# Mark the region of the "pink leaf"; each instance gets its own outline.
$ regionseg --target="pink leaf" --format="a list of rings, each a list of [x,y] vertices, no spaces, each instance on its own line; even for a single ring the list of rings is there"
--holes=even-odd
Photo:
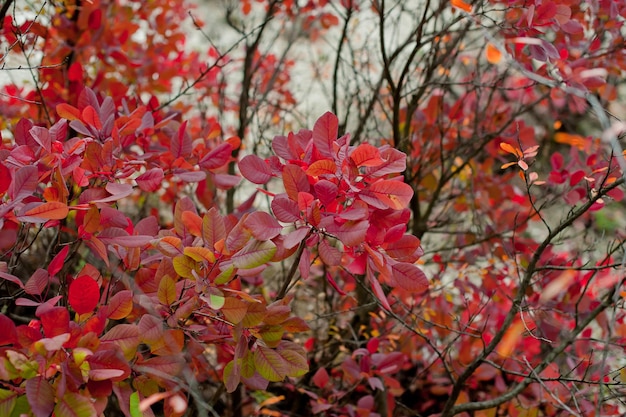
[[[164,177],[164,171],[160,168],[153,168],[141,174],[136,180],[137,184],[143,191],[152,192],[157,191],[161,187]]]
[[[111,196],[91,201],[91,203],[104,203],[113,202],[119,200],[128,196],[133,193],[133,187],[129,184],[125,184],[110,182],[105,187],[106,191],[110,193]]]
[[[366,175],[371,176],[380,177],[388,174],[399,173],[406,170],[406,154],[393,148],[388,148],[380,152],[383,163],[377,166],[367,167],[365,171]]]
[[[266,184],[271,178],[271,170],[266,162],[256,155],[247,155],[238,162],[239,169],[243,177],[249,181],[256,184]]]
[[[313,143],[323,157],[332,157],[333,143],[337,138],[338,132],[338,120],[336,116],[329,112],[327,112],[319,118],[316,122],[313,129]]]
[[[21,288],[24,288],[24,285],[21,280],[17,277],[13,275],[3,271],[0,271],[0,277],[17,285]]]
[[[362,220],[360,221],[350,221],[340,224],[333,222],[326,227],[326,231],[340,240],[344,245],[351,246],[358,246],[363,243],[370,223],[366,220]]]
[[[244,223],[245,227],[249,229],[254,237],[258,240],[269,240],[279,235],[282,230],[282,226],[271,216],[267,213],[258,211],[252,213],[245,219]]]

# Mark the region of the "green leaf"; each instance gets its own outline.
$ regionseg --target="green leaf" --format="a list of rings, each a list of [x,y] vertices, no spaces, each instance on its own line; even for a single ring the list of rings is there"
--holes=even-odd
[[[28,402],[26,395],[20,395],[15,402],[12,413],[9,415],[12,417],[21,417],[24,415],[30,415],[31,411],[31,408]],[[0,414],[3,415],[5,414]]]
[[[223,270],[220,274],[215,277],[214,282],[217,285],[223,285],[229,282],[233,276],[235,270],[234,268],[231,264],[227,269]]]
[[[0,389],[0,415],[5,416],[10,416],[12,411],[15,407],[17,399],[17,393],[10,390]]]
[[[279,353],[272,349],[261,346],[258,346],[257,350],[254,353],[254,364],[257,372],[264,378],[271,382],[279,382],[283,380],[287,374],[287,363]]]
[[[240,367],[236,365],[234,360],[231,360],[225,367],[223,373],[223,381],[227,390],[227,392],[231,393],[235,391],[240,382],[241,376]]]
[[[28,379],[33,378],[37,375],[39,368],[38,363],[34,360],[29,360],[26,356],[21,353],[9,350],[5,353],[10,363],[15,369],[20,377],[24,379]]]
[[[250,269],[255,268],[264,264],[271,260],[277,249],[274,243],[270,241],[253,241],[232,256],[233,265],[237,268],[244,269]]]
[[[54,408],[54,413],[55,417],[96,417],[97,413],[90,399],[73,392],[67,391],[61,400],[56,405]]]
[[[139,407],[140,403],[139,395],[138,392],[133,392],[130,396],[129,406],[130,412],[131,417],[143,417],[143,413],[141,412]]]

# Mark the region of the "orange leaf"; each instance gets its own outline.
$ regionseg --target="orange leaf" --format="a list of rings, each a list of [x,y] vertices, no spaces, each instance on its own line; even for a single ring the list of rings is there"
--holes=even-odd
[[[470,13],[472,9],[472,6],[462,0],[451,0],[452,7],[453,6],[459,8],[463,10],[468,13]]]
[[[506,143],[502,142],[501,144],[500,142],[500,148],[506,152],[510,153],[514,155],[519,158],[523,157],[523,153],[518,149]]]
[[[50,220],[58,220],[66,218],[69,212],[69,209],[67,205],[63,203],[55,201],[44,203],[34,208],[27,211],[24,215],[34,217]]]
[[[558,143],[565,144],[575,147],[581,150],[585,149],[586,142],[585,138],[580,135],[567,133],[563,132],[557,132],[554,136],[554,141]]]
[[[502,57],[502,53],[501,52],[497,47],[490,43],[488,43],[486,47],[486,58],[489,63],[493,64],[497,64],[501,61]]]
[[[518,343],[522,337],[522,335],[525,330],[524,323],[518,319],[507,329],[503,338],[500,344],[496,348],[497,353],[504,357],[509,357]]]
[[[77,108],[66,103],[61,103],[56,106],[57,113],[60,117],[71,121],[80,119],[81,113]]]
[[[94,128],[98,130],[102,129],[102,123],[100,118],[98,114],[92,106],[88,106],[83,109],[82,114],[82,118],[85,123]]]

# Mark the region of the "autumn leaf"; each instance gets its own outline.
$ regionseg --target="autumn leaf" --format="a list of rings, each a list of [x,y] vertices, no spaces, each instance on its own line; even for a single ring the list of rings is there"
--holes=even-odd
[[[462,0],[451,0],[451,4],[455,7],[460,9],[468,13],[472,12],[472,6],[464,1]]]
[[[71,284],[69,288],[68,301],[71,307],[79,314],[84,314],[93,311],[97,305],[100,297],[100,289],[98,284],[91,276],[84,275],[75,279]]]
[[[500,50],[494,45],[490,43],[488,43],[485,50],[486,56],[487,61],[492,64],[498,64],[502,59],[502,54]]]

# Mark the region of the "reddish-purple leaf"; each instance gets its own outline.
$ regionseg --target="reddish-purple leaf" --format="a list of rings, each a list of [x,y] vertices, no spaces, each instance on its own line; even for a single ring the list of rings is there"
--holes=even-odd
[[[241,178],[237,175],[221,174],[213,174],[213,181],[216,187],[220,189],[225,189],[223,190],[229,189],[235,186],[240,182]]]
[[[326,276],[327,280],[329,283],[337,292],[338,293],[343,296],[347,294],[344,290],[340,288],[340,287],[330,274],[331,273],[327,273]]]
[[[344,223],[335,223],[331,217],[330,222],[326,227],[326,231],[340,240],[344,245],[351,246],[357,246],[363,243],[370,223],[366,220],[356,221],[348,221]]]
[[[275,237],[281,233],[282,227],[277,220],[265,212],[258,211],[252,213],[245,219],[244,226],[249,229],[254,237],[258,240],[269,240]]]
[[[151,192],[157,191],[161,186],[164,178],[164,174],[163,169],[156,167],[158,168],[153,168],[145,172],[136,178],[137,185],[144,191]]]
[[[90,417],[97,416],[98,414],[91,399],[82,395],[66,390],[63,398],[59,399],[54,409],[54,415],[58,417]]]
[[[30,148],[36,147],[36,143],[30,132],[30,131],[33,126],[33,122],[27,119],[21,118],[15,127],[14,132],[15,144],[22,146],[26,146]]]
[[[223,239],[225,239],[226,235],[224,219],[213,206],[204,216],[202,220],[202,236],[205,243],[209,248],[214,248],[215,243]]]
[[[403,235],[400,239],[386,245],[385,248],[386,253],[392,258],[398,261],[412,263],[416,262],[423,254],[423,252],[420,246],[420,239],[413,235]]]
[[[69,288],[68,302],[73,309],[79,314],[85,314],[93,311],[97,305],[100,297],[100,289],[98,284],[91,276],[84,275],[75,279],[71,284]]]
[[[364,190],[360,195],[362,200],[377,208],[384,209],[389,208],[397,210],[404,209],[408,206],[413,195],[413,190],[411,186],[400,181],[390,180],[380,180],[370,185],[368,189]]]
[[[154,237],[150,236],[142,235],[122,235],[120,236],[99,236],[101,241],[105,243],[112,244],[116,244],[123,247],[132,248],[136,247],[140,248],[146,245],[150,244]]]
[[[199,162],[200,167],[209,170],[218,168],[224,166],[230,160],[233,149],[230,143],[222,143],[212,150],[205,155]]]
[[[38,170],[36,166],[32,165],[28,165],[20,168],[15,172],[11,185],[9,188],[9,195],[13,201],[18,201],[26,197],[32,195],[36,189],[38,184]]]
[[[96,352],[88,357],[87,360],[90,366],[89,378],[95,380],[111,379],[115,382],[121,381],[127,378],[131,372],[131,368],[121,352],[115,349],[104,349]],[[106,371],[116,371],[114,372],[104,372]]]
[[[284,187],[286,192],[290,199],[298,202],[298,192],[310,192],[310,185],[307,176],[300,166],[289,164],[284,166],[282,173]]]
[[[30,131],[33,138],[39,145],[49,153],[52,151],[51,146],[52,142],[51,138],[50,133],[46,128],[38,126],[33,126]]]
[[[17,339],[17,335],[15,323],[9,318],[3,314],[0,314],[0,346],[9,345],[15,343]]]
[[[310,230],[308,227],[301,227],[291,232],[286,235],[283,241],[283,246],[287,249],[293,248],[299,244],[305,239],[308,234]]]
[[[272,200],[271,205],[272,211],[278,220],[282,222],[288,223],[292,223],[300,220],[300,211],[297,202],[288,198],[284,198],[284,193],[282,198],[278,196]]]
[[[377,279],[374,275],[371,268],[367,268],[367,275],[366,273],[367,278],[370,283],[372,291],[383,307],[388,310],[391,310],[387,297]]]
[[[247,155],[238,162],[239,169],[243,177],[249,181],[256,184],[266,184],[272,177],[270,168],[265,161],[256,155]]]
[[[428,280],[425,274],[416,265],[408,263],[398,263],[391,266],[392,272],[392,278],[396,285],[408,291],[419,293],[428,290]]]
[[[322,179],[314,184],[314,189],[318,199],[325,205],[329,205],[331,202],[336,201],[338,194],[338,188],[336,184],[330,181]]]
[[[179,179],[184,182],[192,183],[195,182],[199,182],[206,179],[207,174],[203,171],[178,170],[174,170],[174,175]]]
[[[13,275],[3,271],[0,271],[0,277],[17,285],[21,288],[24,288],[24,285],[21,280],[17,277]]]
[[[38,376],[38,377],[27,380],[25,385],[26,395],[28,402],[35,417],[49,417],[55,406],[55,390],[49,382],[42,376]]]
[[[140,342],[140,336],[138,326],[134,324],[118,324],[109,330],[106,334],[101,337],[101,342],[106,342],[105,346],[111,344],[115,345],[123,352],[124,356],[128,361],[135,357],[137,348]]]
[[[400,173],[406,170],[406,154],[394,148],[386,148],[379,153],[383,161],[380,165],[369,167],[367,167],[365,171],[366,175],[371,176],[380,177],[389,174],[396,173]]]
[[[320,258],[325,265],[332,266],[336,266],[341,264],[342,255],[340,251],[329,243],[327,239],[322,239],[319,243],[318,247],[318,251]]]
[[[39,268],[33,274],[28,280],[24,286],[24,289],[27,294],[34,295],[41,295],[47,287],[49,282],[49,274],[46,270]]]
[[[47,270],[50,276],[54,276],[61,270],[63,266],[70,249],[69,245],[65,245],[53,259],[48,266]]]
[[[329,112],[327,112],[319,118],[316,122],[313,129],[313,143],[323,157],[332,157],[333,143],[337,138],[338,132],[338,120],[336,116]]]
[[[106,191],[110,193],[112,196],[91,201],[91,203],[104,203],[113,202],[119,200],[128,196],[133,193],[133,187],[129,184],[123,184],[114,182],[110,182],[105,187]]]
[[[170,150],[172,154],[175,158],[184,157],[188,157],[192,150],[192,141],[190,135],[186,132],[187,120],[180,125],[180,126],[177,132],[172,135],[171,141],[171,145]]]

